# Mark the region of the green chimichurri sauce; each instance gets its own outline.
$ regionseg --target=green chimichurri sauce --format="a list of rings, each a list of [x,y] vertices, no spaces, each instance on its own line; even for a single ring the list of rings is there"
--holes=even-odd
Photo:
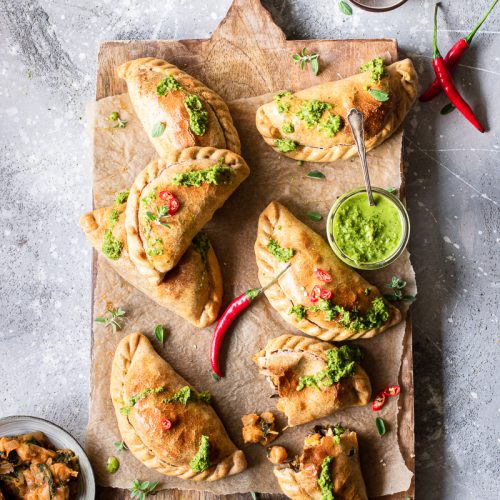
[[[389,198],[373,192],[375,206],[370,206],[365,191],[351,196],[345,200],[336,212],[333,221],[333,234],[335,241],[342,252],[348,257],[357,263],[371,263],[383,261],[389,257],[397,250],[403,235],[403,228],[399,211],[396,205]]]

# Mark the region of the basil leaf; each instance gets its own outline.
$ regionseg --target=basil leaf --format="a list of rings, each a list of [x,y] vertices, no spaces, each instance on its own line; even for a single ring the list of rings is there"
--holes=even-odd
[[[388,187],[387,189],[386,187],[386,191],[392,194],[396,192],[396,188],[392,187]]]
[[[316,212],[312,211],[311,211],[307,213],[307,215],[309,218],[310,219],[317,222],[322,220],[322,215]]]
[[[454,110],[456,109],[454,105],[450,102],[442,108],[440,112],[441,115],[446,115],[450,113]]]
[[[317,170],[312,170],[314,171],[310,171],[307,175],[309,177],[319,179],[325,179],[326,177],[323,173]]]
[[[352,15],[353,12],[351,6],[344,1],[342,0],[343,1],[339,1],[338,6],[340,10],[343,14],[348,16]]]
[[[381,417],[377,417],[375,423],[376,421],[376,424],[377,430],[380,436],[383,436],[386,432],[386,430],[385,423]]]
[[[151,136],[155,138],[160,136],[164,133],[166,126],[167,125],[163,122],[158,122],[153,128],[151,132]]]
[[[380,102],[385,102],[389,100],[389,95],[386,91],[378,89],[372,89],[371,87],[368,91],[373,98]]]
[[[162,325],[156,325],[154,332],[154,334],[157,340],[163,344],[164,344],[165,331]]]

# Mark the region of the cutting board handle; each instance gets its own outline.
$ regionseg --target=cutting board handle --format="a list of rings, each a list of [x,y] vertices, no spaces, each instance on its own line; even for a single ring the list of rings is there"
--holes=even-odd
[[[213,33],[212,40],[224,39],[238,45],[245,44],[248,40],[246,34],[251,35],[250,39],[254,39],[257,45],[263,48],[270,46],[282,45],[286,39],[284,32],[275,24],[270,13],[262,4],[260,0],[233,0],[233,1],[225,17],[220,23]]]

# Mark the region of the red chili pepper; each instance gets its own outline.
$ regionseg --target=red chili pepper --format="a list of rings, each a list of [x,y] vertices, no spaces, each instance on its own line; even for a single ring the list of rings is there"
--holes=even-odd
[[[457,90],[455,86],[450,72],[444,60],[439,52],[437,45],[437,15],[438,5],[437,3],[435,8],[434,23],[433,50],[433,65],[435,73],[439,80],[443,90],[451,102],[462,114],[469,122],[473,124],[476,129],[482,133],[484,132],[484,128],[478,120],[470,107]]]
[[[321,296],[322,290],[320,286],[319,285],[315,285],[312,289],[309,296],[311,302],[317,302],[318,300]]]
[[[389,385],[383,389],[383,394],[388,397],[392,397],[398,395],[400,392],[400,387],[397,385]]]
[[[171,428],[173,424],[172,423],[169,419],[165,418],[161,420],[161,425],[163,430],[167,431]]]
[[[160,199],[165,200],[163,201],[168,201],[174,196],[171,192],[167,191],[160,191],[158,195]]]
[[[332,295],[333,295],[332,291],[324,289],[321,290],[320,298],[323,299],[327,300],[331,299]]]
[[[318,279],[324,282],[331,282],[332,280],[332,276],[327,272],[321,269],[317,268],[314,269],[316,270],[314,270]]]
[[[216,377],[224,377],[218,363],[220,351],[223,339],[227,331],[238,315],[244,310],[259,296],[268,288],[278,281],[279,278],[290,268],[291,264],[288,264],[286,268],[281,271],[272,281],[262,288],[256,289],[250,289],[234,299],[228,306],[219,319],[213,333],[210,351],[210,358],[212,370]]]
[[[378,411],[383,407],[385,403],[386,397],[383,390],[376,395],[376,396],[372,403],[372,410],[374,411]]]
[[[469,34],[464,38],[459,39],[452,47],[445,56],[444,60],[449,71],[452,72],[453,70],[460,61],[463,55],[470,46],[472,40],[476,33],[489,15],[499,0],[495,0],[491,5],[479,22]],[[420,97],[420,101],[425,102],[434,98],[441,90],[441,84],[438,78],[436,78],[429,87]]]

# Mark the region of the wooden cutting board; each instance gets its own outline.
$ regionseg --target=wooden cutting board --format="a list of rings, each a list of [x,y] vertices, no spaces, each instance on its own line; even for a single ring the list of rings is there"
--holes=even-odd
[[[125,61],[140,57],[153,56],[167,60],[199,79],[222,96],[227,101],[243,97],[255,96],[284,89],[296,91],[321,82],[342,78],[357,72],[358,60],[368,60],[385,52],[393,59],[397,61],[397,42],[391,39],[349,40],[314,40],[298,41],[286,40],[284,33],[273,21],[268,11],[261,5],[260,0],[234,0],[226,16],[208,40],[157,40],[143,41],[139,40],[102,42],[99,52],[96,91],[96,100],[127,91],[124,82],[116,77],[115,68]],[[414,472],[414,432],[412,339],[411,319],[408,315],[404,343],[404,352],[399,381],[402,388],[402,394],[399,401],[402,407],[398,417],[398,438],[402,454],[408,468]],[[299,52],[305,47],[308,53],[320,53],[320,73],[318,77],[313,76],[310,71],[302,71],[299,66],[291,61],[291,54]],[[202,492],[173,490],[159,493],[155,499],[214,499],[214,495]],[[97,499],[115,500],[130,498],[127,490],[99,488]],[[395,500],[414,495],[414,478],[410,491],[385,497]],[[340,60],[345,71],[339,74],[330,69],[330,62]],[[260,495],[260,498],[286,498],[278,495]],[[231,495],[232,498],[243,499],[250,495]],[[404,197],[404,181],[401,192]]]

